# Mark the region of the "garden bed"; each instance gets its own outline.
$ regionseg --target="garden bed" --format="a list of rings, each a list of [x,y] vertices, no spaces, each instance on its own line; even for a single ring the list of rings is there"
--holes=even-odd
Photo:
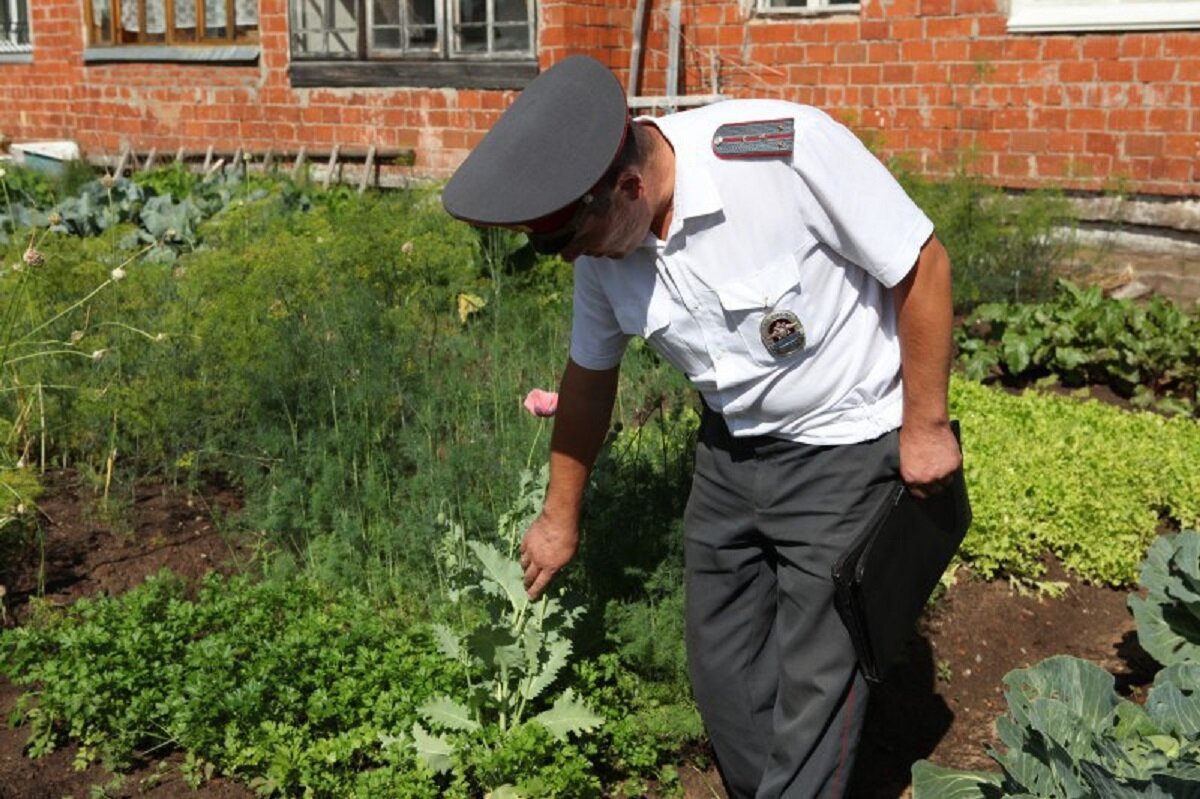
[[[37,712],[20,712],[17,688],[0,680],[0,712],[30,726],[0,730],[0,797],[184,796],[199,782],[202,796],[293,795],[478,799],[482,795],[594,799],[598,796],[721,796],[688,688],[683,652],[681,523],[697,421],[692,390],[640,341],[624,360],[613,430],[590,484],[580,557],[558,582],[563,604],[530,617],[512,552],[541,502],[548,421],[526,416],[519,398],[558,379],[569,331],[571,273],[553,261],[534,261],[519,236],[453,224],[429,189],[364,197],[271,181],[201,180],[174,170],[138,182],[106,179],[61,192],[9,179],[10,202],[0,220],[9,314],[0,426],[10,445],[0,451],[0,583],[7,587],[0,624],[25,626],[0,640],[4,672],[37,692]],[[1142,555],[1162,531],[1200,527],[1200,428],[1195,424],[1196,320],[1164,305],[1120,303],[1052,281],[1062,254],[1043,230],[1057,215],[1054,202],[1011,205],[961,180],[953,191],[925,191],[956,265],[956,308],[985,307],[987,319],[960,329],[963,371],[996,387],[954,377],[950,412],[962,422],[975,522],[959,553],[965,566],[911,642],[909,658],[874,696],[850,797],[903,797],[913,761],[987,770],[1005,674],[1053,655],[1077,655],[1116,674],[1118,689],[1145,703],[1155,666],[1138,647],[1126,600],[1135,580]],[[202,575],[243,571],[266,580]],[[44,592],[52,612],[27,600]],[[219,473],[236,489],[204,482]],[[115,779],[96,763],[130,771]],[[1128,413],[1132,405],[1173,414]]]
[[[994,743],[993,722],[1004,710],[1001,678],[1008,672],[1056,654],[1071,654],[1094,662],[1113,673],[1123,691],[1135,693],[1153,678],[1153,664],[1135,642],[1133,621],[1124,605],[1129,592],[1083,584],[1056,571],[1053,565],[1046,578],[1066,586],[1061,598],[1043,598],[1014,591],[1006,581],[983,582],[964,577],[951,587],[910,643],[908,659],[873,696],[850,796],[892,798],[906,795],[911,763],[921,758],[956,768],[991,768],[985,749]],[[73,474],[59,473],[47,480],[47,493],[40,503],[46,548],[45,581],[47,599],[64,604],[99,592],[122,593],[164,567],[193,579],[214,568],[233,572],[253,554],[221,533],[221,516],[240,505],[236,494],[220,486],[193,495],[158,484],[140,485],[107,521],[95,509],[97,504]],[[119,784],[97,764],[78,772],[71,767],[76,748],[70,745],[36,761],[23,756],[28,730],[0,727],[0,799],[87,797],[92,785],[107,785],[105,796],[196,797],[252,797],[250,789],[216,778],[194,793],[179,778],[180,754],[167,755],[165,767],[156,756],[134,770]],[[26,598],[37,585],[38,553],[31,550],[20,562],[5,567],[9,624],[22,620]],[[703,759],[681,765],[680,774],[686,797],[722,796],[718,779]],[[0,679],[0,718],[6,718],[20,692]]]

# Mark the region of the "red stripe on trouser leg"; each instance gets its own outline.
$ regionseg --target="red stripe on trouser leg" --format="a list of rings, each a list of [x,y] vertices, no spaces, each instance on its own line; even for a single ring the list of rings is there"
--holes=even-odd
[[[842,783],[847,751],[849,744],[850,730],[854,709],[854,690],[856,680],[852,679],[849,692],[847,696],[841,740],[841,746],[837,768],[834,779],[832,799],[836,799],[842,795]]]
[[[827,799],[838,790],[848,794],[860,724],[870,691],[865,683],[856,686],[850,702],[851,681],[861,681],[851,640],[835,608],[830,570],[835,559],[855,539],[898,476],[898,435],[894,432],[863,444],[823,447],[764,438],[734,439],[718,418],[706,416],[696,454],[695,478],[684,521],[687,641],[692,690],[711,737],[722,779],[732,799]]]

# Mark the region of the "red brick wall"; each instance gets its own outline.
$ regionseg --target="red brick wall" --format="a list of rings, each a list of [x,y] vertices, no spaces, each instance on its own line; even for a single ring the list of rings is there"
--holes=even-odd
[[[1101,189],[1117,187],[1153,194],[1200,195],[1200,31],[1033,35],[1008,33],[1001,0],[864,0],[860,17],[795,18],[746,16],[737,2],[689,3],[683,8],[687,92],[708,92],[714,53],[718,59],[721,90],[729,96],[773,96],[817,106],[846,122],[887,155],[899,155],[926,172],[945,175],[961,164],[1006,185]],[[662,93],[665,76],[666,2],[655,4],[644,94]]]
[[[88,152],[117,154],[126,147],[172,153],[179,147],[202,150],[210,145],[230,151],[240,146],[251,152],[273,150],[377,145],[382,148],[415,148],[418,174],[447,174],[514,96],[512,92],[396,88],[292,89],[288,81],[287,0],[260,0],[260,60],[257,66],[240,66],[168,63],[83,64],[82,0],[30,0],[33,64],[0,63],[0,131],[15,141],[45,138],[74,138]]]
[[[1117,186],[1145,193],[1184,196],[1200,194],[1200,32],[1009,35],[1000,0],[865,0],[860,16],[766,18],[745,13],[739,0],[691,1],[684,4],[682,92],[708,93],[715,72],[726,96],[776,96],[824,108],[866,136],[886,155],[900,155],[925,172],[943,174],[962,164],[1004,185],[1102,189]],[[415,148],[417,174],[445,175],[454,167],[514,95],[503,91],[403,89],[294,89],[289,86],[286,0],[260,0],[261,63],[253,67],[180,64],[83,65],[82,0],[32,0],[33,64],[0,64],[0,131],[13,139],[74,138],[91,153],[187,147],[263,150],[337,145]],[[573,52],[589,52],[614,68],[623,83],[627,77],[635,1],[541,0],[539,60],[544,67]],[[667,64],[667,1],[649,0],[640,94],[663,94]]]

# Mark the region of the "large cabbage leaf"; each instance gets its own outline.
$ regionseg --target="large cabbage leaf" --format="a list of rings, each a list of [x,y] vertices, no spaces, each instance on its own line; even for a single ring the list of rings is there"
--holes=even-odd
[[[1200,662],[1200,532],[1185,531],[1175,535],[1160,537],[1151,547],[1141,569],[1141,582],[1147,593],[1146,597],[1131,596],[1129,605],[1137,622],[1139,644],[1165,667],[1184,662]]]

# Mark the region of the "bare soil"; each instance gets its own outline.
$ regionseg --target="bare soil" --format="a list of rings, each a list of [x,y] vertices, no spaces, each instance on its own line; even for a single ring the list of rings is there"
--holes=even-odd
[[[1153,680],[1154,662],[1137,646],[1132,620],[1126,608],[1127,592],[1084,584],[1052,570],[1049,578],[1062,580],[1067,587],[1059,599],[1022,594],[1005,582],[983,582],[965,578],[950,588],[910,641],[907,656],[886,683],[873,691],[849,797],[896,799],[909,795],[910,765],[919,758],[958,768],[990,768],[987,747],[996,744],[993,722],[1005,709],[1002,678],[1011,669],[1028,666],[1054,654],[1070,654],[1093,661],[1115,674],[1120,690],[1136,696]],[[48,476],[48,491],[41,504],[45,562],[35,545],[0,568],[0,585],[6,586],[4,624],[19,624],[42,576],[46,598],[61,604],[101,592],[115,594],[128,590],[162,568],[194,579],[213,569],[233,571],[252,558],[252,552],[222,534],[220,520],[240,504],[234,491],[216,486],[195,494],[153,483],[137,487],[118,513],[101,519],[95,498],[69,473]],[[107,797],[201,797],[205,799],[248,799],[254,794],[246,787],[218,778],[194,792],[179,777],[180,753],[142,764],[118,783],[98,765],[79,772],[71,768],[76,749],[72,745],[36,761],[23,756],[29,731],[4,724],[20,691],[0,678],[0,799],[86,799],[95,785],[105,785]],[[725,797],[713,768],[682,765],[681,776],[688,799]]]
[[[1114,675],[1119,693],[1138,699],[1152,681],[1158,665],[1136,644],[1136,628],[1126,604],[1130,592],[1085,584],[1066,576],[1053,563],[1048,578],[1065,582],[1065,592],[1055,599],[1021,592],[1005,581],[986,582],[965,579],[950,589],[909,642],[908,657],[883,685],[873,690],[850,797],[906,797],[912,762],[924,758],[944,767],[997,770],[986,750],[999,745],[993,723],[1005,710],[1003,675],[1061,653],[1094,662]]]

